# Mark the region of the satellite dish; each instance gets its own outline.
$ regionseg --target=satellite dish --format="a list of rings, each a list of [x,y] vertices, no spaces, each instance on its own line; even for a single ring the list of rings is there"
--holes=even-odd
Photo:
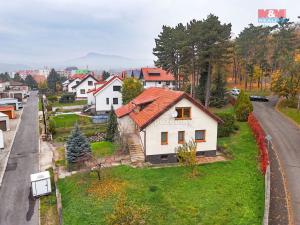
[[[175,112],[172,112],[172,117],[175,118],[178,116],[178,112],[177,111],[173,111]]]

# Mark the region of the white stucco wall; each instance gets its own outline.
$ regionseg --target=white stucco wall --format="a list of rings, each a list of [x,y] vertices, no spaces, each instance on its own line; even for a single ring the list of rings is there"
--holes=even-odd
[[[88,94],[87,92],[87,104],[90,105],[94,105],[95,103],[95,98],[93,94],[93,92],[89,92]]]
[[[127,134],[134,133],[135,131],[135,124],[132,120],[128,115],[125,116],[117,119],[119,127],[120,130],[122,134]]]
[[[161,81],[161,83],[158,82],[160,81],[144,81],[144,88],[157,87],[167,87],[171,89],[175,88],[174,87],[173,83],[172,82],[171,80],[169,85],[166,84],[166,81]]]
[[[206,130],[206,141],[197,143],[197,151],[201,151],[216,150],[217,144],[217,129],[218,123],[212,118],[204,112],[196,107],[193,103],[186,99],[183,99],[162,115],[147,127],[144,129],[146,132],[146,155],[167,154],[171,153],[175,153],[175,149],[178,145],[178,131],[185,131],[185,140],[188,141],[195,138],[195,130]],[[191,120],[176,120],[170,115],[175,111],[175,107],[191,107]],[[168,132],[168,145],[161,145],[161,132]]]
[[[122,96],[121,92],[117,91],[113,91],[113,86],[122,86],[122,81],[118,80],[120,79],[115,79],[95,95],[95,99],[96,111],[110,111],[111,109],[111,105],[113,105],[113,108],[116,109],[122,106]],[[113,98],[118,98],[118,104],[113,104]],[[109,98],[109,104],[106,103],[106,98]]]
[[[76,79],[72,81],[72,82],[68,84],[67,89],[68,92],[74,92],[77,91],[71,88],[76,85],[78,81],[79,82],[82,81],[78,78],[76,78]]]
[[[80,84],[75,88],[76,94],[76,98],[87,98],[88,93],[86,93],[90,90],[95,88],[95,84],[97,81],[91,77],[89,77]],[[81,89],[84,89],[85,90],[85,94],[81,94]],[[90,81],[92,82],[92,85],[88,85],[89,80]]]

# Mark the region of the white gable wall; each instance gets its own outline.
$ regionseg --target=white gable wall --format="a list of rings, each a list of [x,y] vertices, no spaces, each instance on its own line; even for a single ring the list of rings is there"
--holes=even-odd
[[[120,132],[122,133],[120,134],[130,134],[135,132],[135,124],[133,120],[128,116],[130,115],[127,115],[123,117],[117,119]]]
[[[72,89],[72,87],[78,84],[81,80],[78,78],[76,78],[76,79],[72,81],[72,82],[68,84],[67,88],[68,92],[74,92],[77,90]]]
[[[172,89],[176,86],[174,86],[172,81],[168,82],[170,83],[168,85],[166,81],[145,81],[143,82],[144,84],[144,88],[157,87],[167,87],[171,89]]]
[[[150,155],[165,154],[175,153],[175,148],[179,146],[178,141],[178,131],[185,131],[185,141],[195,139],[195,130],[206,130],[206,142],[197,142],[197,151],[203,151],[216,150],[217,146],[217,129],[218,125],[217,121],[212,118],[200,109],[187,99],[183,99],[174,106],[163,114],[143,130],[146,132],[146,141],[143,137],[144,133],[141,130],[140,134],[144,147],[146,142],[146,155]],[[175,107],[191,107],[191,120],[176,120],[170,115],[175,111]],[[161,132],[168,132],[168,145],[161,145]]]
[[[110,111],[111,109],[111,105],[113,105],[113,108],[116,109],[122,106],[122,96],[121,92],[117,91],[113,91],[113,86],[122,86],[122,81],[118,80],[120,79],[115,79],[103,89],[97,93],[95,95],[95,99],[96,111]],[[118,98],[118,104],[113,104],[113,98]],[[109,103],[108,105],[106,101],[107,97],[109,99]]]
[[[88,97],[88,93],[86,93],[90,90],[95,88],[95,83],[98,81],[95,81],[95,79],[91,77],[89,77],[85,80],[75,88],[76,96],[78,98],[86,98]],[[89,85],[88,86],[89,81],[93,84]],[[81,93],[81,90],[84,90],[84,93]]]
[[[88,94],[87,92],[87,104],[90,105],[94,105],[95,103],[95,95],[94,97],[93,92],[89,92]]]

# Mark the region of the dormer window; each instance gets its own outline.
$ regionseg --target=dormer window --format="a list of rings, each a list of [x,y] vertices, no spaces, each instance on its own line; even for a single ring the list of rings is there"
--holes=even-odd
[[[191,119],[191,107],[176,107],[177,116],[176,119],[180,120]]]

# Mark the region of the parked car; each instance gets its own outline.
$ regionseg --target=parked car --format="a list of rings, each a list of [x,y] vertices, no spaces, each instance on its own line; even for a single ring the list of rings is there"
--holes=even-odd
[[[236,88],[233,88],[230,92],[232,95],[237,96],[240,94],[240,89]]]
[[[268,102],[269,100],[267,97],[263,96],[250,96],[250,100],[253,101]]]

